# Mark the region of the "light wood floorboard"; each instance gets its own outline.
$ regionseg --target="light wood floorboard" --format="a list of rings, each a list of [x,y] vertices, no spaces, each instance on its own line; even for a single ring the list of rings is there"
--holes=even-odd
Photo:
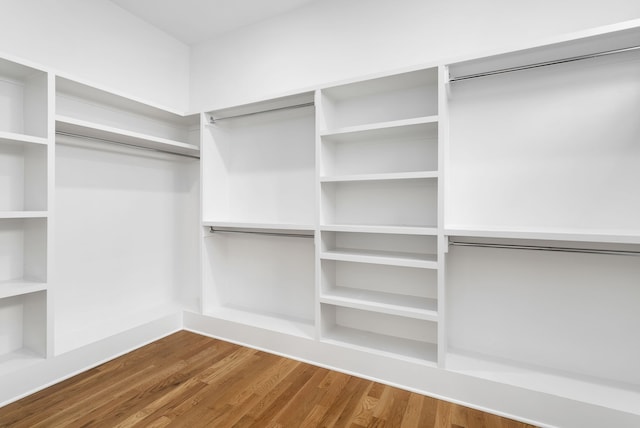
[[[319,427],[482,428],[525,428],[529,425],[370,381],[188,332],[181,331],[4,407],[0,409],[0,427],[190,427],[258,427],[262,428],[305,427]]]

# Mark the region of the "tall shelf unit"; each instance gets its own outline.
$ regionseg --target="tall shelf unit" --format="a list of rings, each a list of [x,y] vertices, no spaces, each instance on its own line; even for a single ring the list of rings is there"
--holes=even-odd
[[[51,142],[52,127],[49,117],[52,99],[52,77],[46,71],[5,59],[0,59],[0,171],[0,255],[0,334],[3,338],[0,344],[0,373],[5,373],[46,358],[51,353],[50,292],[48,284],[50,232],[49,228],[52,185],[52,162],[53,146]]]
[[[325,88],[317,92],[318,155],[319,161],[318,188],[320,215],[318,253],[318,300],[320,308],[320,340],[327,342],[434,365],[438,363],[438,270],[442,263],[438,250],[439,210],[438,68],[431,68]]]

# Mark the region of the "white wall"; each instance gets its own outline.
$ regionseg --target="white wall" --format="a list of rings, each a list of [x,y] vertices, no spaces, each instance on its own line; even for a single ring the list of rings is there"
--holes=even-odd
[[[0,52],[29,60],[87,82],[178,111],[184,111],[188,108],[189,48],[185,45],[106,0],[0,0]]]
[[[195,111],[243,103],[328,82],[469,54],[603,25],[624,21],[640,17],[640,3],[636,0],[535,0],[457,0],[323,0],[274,18],[229,33],[193,47],[191,61],[191,108]]]
[[[191,310],[198,310],[199,279],[198,222],[199,174],[198,161],[172,155],[156,154],[136,149],[124,149],[108,144],[77,140],[76,145],[58,144],[56,148],[56,175],[54,272],[52,276],[55,304],[56,353],[64,352],[134,327],[178,306]]]

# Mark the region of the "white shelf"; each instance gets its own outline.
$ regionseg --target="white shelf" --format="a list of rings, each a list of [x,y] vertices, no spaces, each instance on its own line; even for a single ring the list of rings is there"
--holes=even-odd
[[[283,315],[256,311],[255,309],[247,309],[225,306],[220,306],[209,309],[205,315],[224,320],[279,332],[292,335],[311,339],[315,337],[315,328],[312,321],[294,318]]]
[[[438,269],[438,263],[435,255],[392,251],[365,250],[347,249],[336,249],[325,251],[320,254],[320,259],[330,260],[354,262],[380,264],[395,266],[410,267],[432,269]]]
[[[362,125],[342,127],[340,128],[320,131],[320,137],[339,137],[344,136],[347,134],[354,134],[372,131],[381,131],[389,129],[393,132],[398,132],[393,128],[402,128],[410,126],[432,124],[437,123],[439,119],[437,115],[428,116],[415,118],[389,121]],[[402,132],[401,129],[398,131]]]
[[[48,212],[46,211],[0,211],[0,219],[17,219],[40,218],[48,218]]]
[[[321,182],[339,182],[362,181],[373,181],[398,180],[432,178],[438,178],[439,175],[437,171],[424,171],[420,172],[387,173],[377,174],[359,174],[335,176],[328,176],[319,178]]]
[[[345,232],[378,233],[385,234],[395,234],[418,235],[426,235],[433,236],[437,235],[438,231],[437,227],[404,226],[367,225],[335,224],[326,224],[320,226],[320,231]]]
[[[35,352],[25,348],[24,348],[0,356],[0,376],[20,370],[46,360],[43,356]]]
[[[31,141],[30,136],[44,138],[48,137],[48,104],[49,96],[48,73],[40,70],[0,58],[0,95],[2,102],[0,106],[0,138],[7,136],[11,139],[16,138],[22,141]]]
[[[437,67],[409,72],[324,88],[320,92],[319,115],[319,128],[332,132],[364,130],[379,126],[385,127],[387,123],[410,123],[414,120],[437,115],[438,111],[438,76]]]
[[[361,289],[357,289],[342,287],[334,287],[321,294],[320,298],[320,302],[335,305],[359,309],[424,320],[438,322],[437,303],[437,299],[424,298],[415,296],[395,294]]]
[[[30,144],[47,145],[49,140],[46,138],[17,133],[0,131],[0,143]]]
[[[635,414],[639,414],[640,392],[636,386],[605,381],[600,383],[596,379],[576,376],[535,366],[530,366],[477,354],[470,354],[459,352],[449,352],[446,357],[446,365],[448,370],[501,383],[559,396]]]
[[[194,145],[127,130],[61,115],[56,115],[56,131],[72,134],[77,136],[137,146],[152,149],[158,149],[193,156],[198,156],[199,152],[199,147]]]
[[[47,290],[47,284],[43,282],[32,281],[21,279],[16,280],[0,281],[0,299],[5,298],[22,295],[35,292]]]
[[[526,239],[545,240],[608,243],[627,244],[640,244],[640,230],[588,229],[532,228],[480,227],[473,227],[453,225],[445,228],[444,234],[450,236],[494,238],[515,239]]]
[[[392,357],[435,366],[437,363],[437,345],[430,343],[407,339],[339,326],[334,326],[325,332],[324,336],[321,340],[326,343],[334,344],[350,348]]]

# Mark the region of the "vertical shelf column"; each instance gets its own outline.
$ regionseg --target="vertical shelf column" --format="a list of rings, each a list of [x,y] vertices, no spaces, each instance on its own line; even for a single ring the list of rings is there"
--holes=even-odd
[[[52,134],[53,78],[50,73],[5,59],[0,59],[0,168],[3,173],[0,179],[0,253],[4,255],[0,259],[0,336],[5,338],[0,345],[0,373],[19,369],[52,354],[52,332],[49,283],[51,234],[50,230],[52,199],[53,159]]]
[[[437,244],[438,252],[437,257],[439,265],[437,282],[438,286],[438,367],[446,368],[447,342],[446,315],[446,298],[447,294],[446,283],[446,254],[448,250],[448,238],[444,233],[445,210],[446,204],[445,197],[447,193],[446,186],[449,132],[448,90],[449,80],[449,74],[447,66],[441,65],[438,69],[438,109],[439,117],[438,140],[438,171],[440,172],[438,184],[438,225]]]
[[[442,270],[443,249],[442,222],[442,145],[439,129],[440,88],[438,68],[431,68],[341,85],[320,90],[316,94],[317,113],[318,207],[320,214],[319,234],[316,245],[317,259],[317,287],[320,340],[423,364],[436,365],[441,361],[440,341],[444,340],[439,312],[444,274]]]

